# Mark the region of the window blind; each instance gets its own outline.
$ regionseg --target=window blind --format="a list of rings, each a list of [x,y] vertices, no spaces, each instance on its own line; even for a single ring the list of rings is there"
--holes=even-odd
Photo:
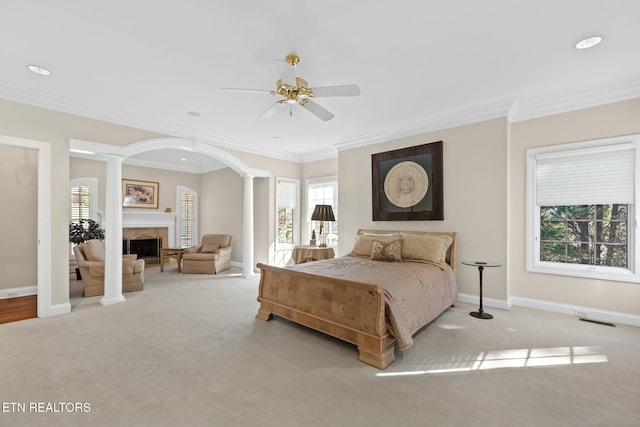
[[[635,143],[625,143],[599,147],[543,153],[536,155],[536,203],[540,206],[583,205],[596,204],[630,204],[634,202],[634,189]]]

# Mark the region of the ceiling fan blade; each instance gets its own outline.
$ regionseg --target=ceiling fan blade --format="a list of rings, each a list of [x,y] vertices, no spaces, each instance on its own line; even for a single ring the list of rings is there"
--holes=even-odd
[[[360,88],[354,84],[349,85],[330,86],[322,87],[317,87],[311,88],[315,97],[328,97],[351,96],[358,96],[360,93]]]
[[[310,100],[304,104],[299,104],[304,108],[322,120],[325,121],[331,120],[334,116],[334,114],[327,110],[323,107],[311,100]]]
[[[280,111],[283,105],[279,102],[277,102],[271,106],[258,117],[263,118],[270,118],[274,116],[278,111]]]
[[[273,91],[267,90],[256,89],[236,88],[220,88],[221,91],[233,91],[246,92],[261,93],[265,93],[269,94]]]

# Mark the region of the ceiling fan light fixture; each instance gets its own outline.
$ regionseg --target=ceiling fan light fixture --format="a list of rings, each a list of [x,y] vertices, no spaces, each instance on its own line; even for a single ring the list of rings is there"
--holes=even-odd
[[[37,74],[45,76],[49,76],[52,74],[51,71],[44,67],[38,65],[32,64],[26,65],[29,70]]]
[[[601,43],[604,37],[600,36],[591,36],[581,40],[577,43],[576,43],[575,47],[580,50],[587,49],[591,48]]]
[[[265,111],[259,116],[262,118],[270,118],[278,111],[283,110],[282,106],[289,105],[289,115],[293,116],[293,105],[298,104],[315,116],[324,121],[331,120],[335,115],[315,102],[314,99],[318,97],[357,96],[361,93],[359,88],[356,84],[333,86],[328,86],[311,88],[306,80],[294,74],[286,77],[288,78],[281,78],[277,81],[275,90],[264,90],[233,88],[221,88],[225,90],[230,90],[256,92],[268,93],[272,96],[277,96],[281,97]],[[299,60],[298,56],[294,54],[290,54],[285,58],[285,62],[294,67],[298,64]]]

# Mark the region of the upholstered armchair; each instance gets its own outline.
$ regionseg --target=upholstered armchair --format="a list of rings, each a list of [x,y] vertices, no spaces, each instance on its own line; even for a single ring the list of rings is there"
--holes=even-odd
[[[81,274],[83,285],[83,296],[95,296],[104,294],[104,287],[105,253],[103,241],[98,240],[90,240],[73,248],[77,264]],[[123,255],[122,288],[122,292],[129,292],[138,291],[143,290],[145,261],[142,259],[137,259],[137,255],[132,254],[130,255]]]
[[[232,236],[223,234],[208,234],[202,236],[201,245],[196,247],[185,249],[182,258],[182,273],[216,274],[231,268],[231,255],[232,249],[231,242]]]

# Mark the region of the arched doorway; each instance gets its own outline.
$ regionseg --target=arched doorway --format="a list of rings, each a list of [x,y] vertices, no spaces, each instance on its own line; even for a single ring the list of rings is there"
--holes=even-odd
[[[208,142],[190,140],[179,138],[161,138],[138,142],[124,146],[115,146],[75,140],[70,140],[70,151],[75,152],[89,153],[93,158],[107,161],[107,186],[105,223],[111,230],[122,230],[122,197],[119,184],[122,178],[121,173],[122,164],[128,158],[141,153],[166,149],[175,150],[184,150],[200,153],[224,164],[241,176],[243,180],[244,195],[243,208],[243,276],[253,275],[253,180],[257,177],[270,177],[269,171],[252,168],[233,155]],[[118,244],[114,243],[122,238],[113,232],[113,242],[105,241],[106,252],[105,283],[109,282],[106,278],[110,273],[112,283],[121,280],[118,267]],[[101,302],[107,304],[123,301],[120,285],[120,292],[116,288],[113,295],[109,295],[105,286],[105,296]],[[111,267],[113,271],[109,272]]]

